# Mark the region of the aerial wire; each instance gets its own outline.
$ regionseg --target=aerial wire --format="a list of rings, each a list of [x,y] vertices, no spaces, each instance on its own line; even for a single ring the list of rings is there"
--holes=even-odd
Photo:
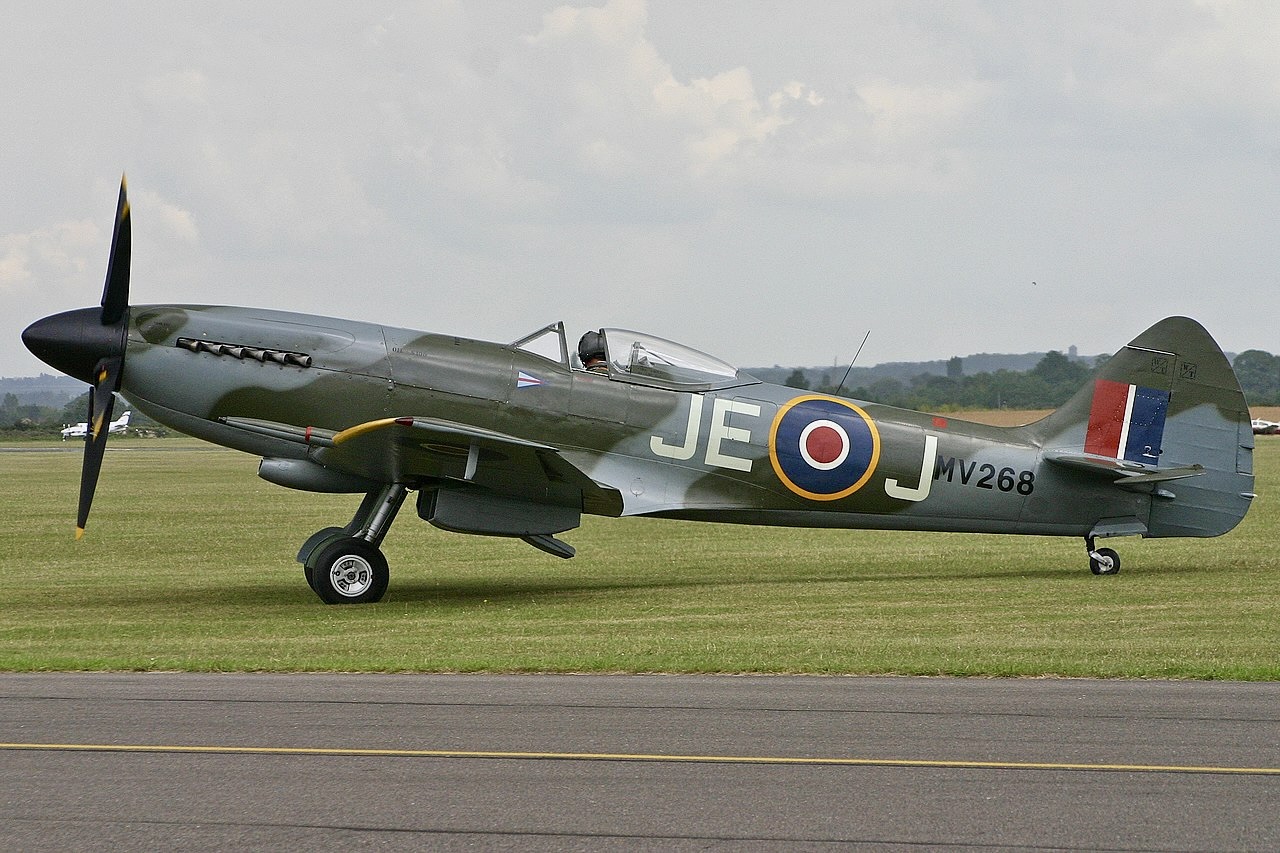
[[[844,385],[858,357],[870,334],[870,330],[868,330],[858,348],[835,392],[835,396],[840,396]]]

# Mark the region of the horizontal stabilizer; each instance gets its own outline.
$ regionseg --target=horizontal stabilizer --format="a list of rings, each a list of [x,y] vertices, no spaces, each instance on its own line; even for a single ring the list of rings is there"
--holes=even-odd
[[[1183,479],[1205,474],[1204,466],[1197,464],[1167,468],[1163,469],[1126,460],[1088,454],[1070,454],[1050,451],[1045,453],[1044,458],[1050,463],[1109,478],[1118,486],[1130,488],[1161,482]]]

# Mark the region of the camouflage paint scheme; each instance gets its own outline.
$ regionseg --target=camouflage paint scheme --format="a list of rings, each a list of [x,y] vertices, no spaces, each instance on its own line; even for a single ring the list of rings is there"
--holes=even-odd
[[[149,415],[186,433],[270,459],[308,460],[326,469],[378,483],[397,481],[416,489],[482,488],[528,501],[582,505],[584,512],[606,515],[648,515],[750,523],[1075,535],[1121,528],[1150,536],[1213,536],[1231,529],[1249,507],[1252,441],[1247,409],[1227,360],[1195,321],[1171,317],[1141,335],[1109,362],[1102,376],[1143,386],[1162,385],[1172,390],[1159,465],[1053,464],[1060,457],[1083,453],[1092,385],[1052,416],[1029,426],[1002,429],[852,400],[878,431],[879,455],[867,481],[843,498],[815,500],[787,487],[770,460],[771,426],[779,411],[793,400],[820,400],[821,396],[760,382],[741,372],[720,387],[654,387],[615,368],[608,377],[506,345],[313,316],[239,308],[137,306],[127,352],[123,394]],[[463,427],[456,437],[389,423],[340,447],[317,446],[232,425],[242,418],[336,434],[359,425],[395,417],[422,417]],[[530,441],[550,448],[593,483],[553,495],[558,480],[530,455],[528,470],[514,470],[505,442]],[[175,343],[180,338],[307,354],[308,368],[190,350]],[[1205,471],[1161,486],[1159,481],[1125,489],[1128,470],[1143,473],[1197,464]],[[468,427],[497,434],[470,479],[459,469],[472,440]],[[667,446],[694,450],[687,460],[659,455],[652,450],[655,436]],[[742,461],[739,468],[707,461],[713,431],[735,430],[715,443],[711,457]],[[885,484],[929,490],[923,499],[892,497]],[[719,400],[757,408],[760,414],[716,410]],[[937,440],[933,464],[924,467],[926,436]],[[521,371],[539,383],[517,388]],[[1152,372],[1153,352],[1158,355],[1164,373]],[[611,350],[618,330],[606,330]]]
[[[153,419],[201,439],[263,457],[259,475],[278,484],[307,490],[366,494],[350,525],[318,531],[297,555],[314,590],[329,603],[377,601],[386,589],[387,568],[378,548],[408,491],[416,491],[419,516],[448,531],[521,538],[561,558],[574,550],[554,536],[579,525],[582,514],[650,516],[746,524],[1083,536],[1095,574],[1119,571],[1115,551],[1095,548],[1095,538],[1121,535],[1206,537],[1226,533],[1244,517],[1253,496],[1251,417],[1230,364],[1207,332],[1192,319],[1173,317],[1160,321],[1119,351],[1065,406],[1035,424],[1001,428],[767,384],[695,350],[651,336],[617,329],[600,330],[608,346],[608,374],[583,369],[558,323],[508,345],[339,319],[247,308],[180,305],[127,306],[109,272],[99,330],[94,308],[38,320],[23,336],[32,350],[51,365],[125,397]],[[128,211],[122,187],[122,219],[127,241]],[[121,328],[122,344],[103,342]]]

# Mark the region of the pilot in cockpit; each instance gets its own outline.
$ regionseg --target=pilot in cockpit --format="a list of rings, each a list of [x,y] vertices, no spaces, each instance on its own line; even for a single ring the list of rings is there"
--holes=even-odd
[[[591,372],[605,374],[609,372],[606,359],[605,340],[602,334],[596,331],[588,331],[582,336],[578,345],[578,355],[585,369]]]

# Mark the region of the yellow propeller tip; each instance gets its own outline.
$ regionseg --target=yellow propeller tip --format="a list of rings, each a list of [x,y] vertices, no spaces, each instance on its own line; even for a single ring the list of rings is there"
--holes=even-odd
[[[83,527],[77,527],[75,537],[77,541],[81,539],[84,536],[85,530]]]

